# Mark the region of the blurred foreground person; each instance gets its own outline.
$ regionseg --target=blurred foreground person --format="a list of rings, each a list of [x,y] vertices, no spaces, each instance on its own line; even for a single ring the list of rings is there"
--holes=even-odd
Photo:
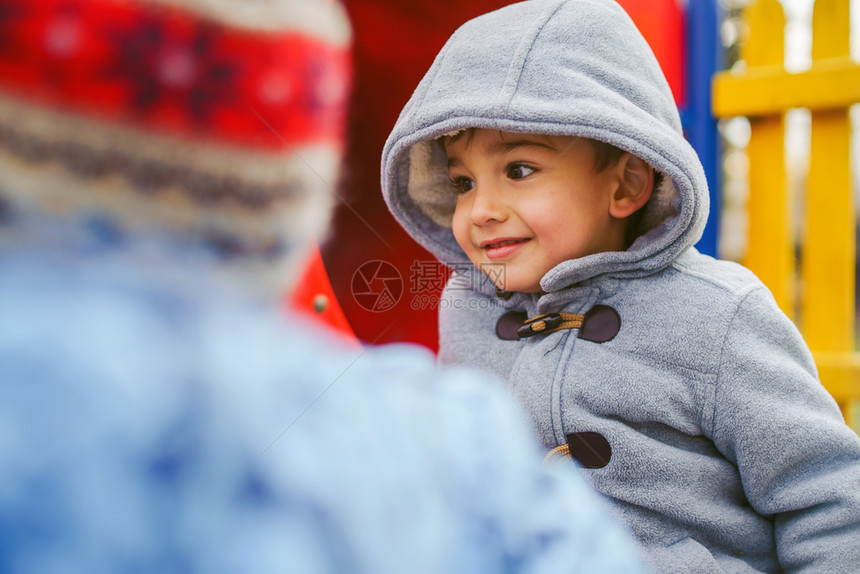
[[[326,226],[340,159],[349,77],[349,28],[339,4],[324,0],[158,0],[0,0],[0,571],[5,573],[100,572],[410,573],[435,572],[639,572],[626,534],[610,521],[595,494],[570,468],[540,469],[540,456],[519,414],[502,392],[473,371],[436,371],[430,353],[407,346],[358,351],[296,315],[282,316],[279,301],[298,269],[305,249]]]

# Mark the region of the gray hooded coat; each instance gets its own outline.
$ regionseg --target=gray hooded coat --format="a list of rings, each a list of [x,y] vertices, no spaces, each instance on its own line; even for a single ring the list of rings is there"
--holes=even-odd
[[[546,449],[566,444],[638,537],[652,566],[659,572],[860,572],[860,440],[844,423],[834,401],[820,385],[813,360],[796,328],[779,310],[767,289],[745,268],[701,255],[693,247],[705,224],[708,207],[707,183],[697,156],[684,138],[672,94],[649,47],[621,8],[610,0],[533,0],[512,5],[464,24],[449,40],[403,110],[383,150],[382,177],[384,195],[393,214],[419,243],[456,269],[440,301],[440,356],[443,361],[480,366],[503,375],[531,415]],[[605,141],[645,159],[666,177],[646,207],[638,240],[625,252],[606,252],[563,262],[543,276],[541,294],[501,293],[480,273],[463,267],[468,260],[452,236],[451,219],[456,200],[438,136],[469,127],[586,137]],[[499,338],[496,324],[506,312],[521,311],[529,317],[548,312],[586,313],[600,305],[591,325],[515,340]]]

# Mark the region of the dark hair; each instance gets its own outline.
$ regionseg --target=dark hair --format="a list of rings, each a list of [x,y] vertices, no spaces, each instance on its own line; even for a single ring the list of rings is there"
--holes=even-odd
[[[610,167],[614,166],[620,159],[624,155],[624,151],[608,143],[598,140],[588,139],[595,153],[595,163],[594,167],[595,171],[599,173]]]
[[[438,137],[436,140],[443,151],[447,151],[447,146],[456,141],[465,134],[467,139],[466,140],[467,144],[471,143],[477,128],[471,127],[473,128],[466,128],[455,133]]]

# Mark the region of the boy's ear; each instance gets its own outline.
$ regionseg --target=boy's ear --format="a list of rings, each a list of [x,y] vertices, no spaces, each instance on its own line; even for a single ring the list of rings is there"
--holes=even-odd
[[[613,194],[610,205],[610,215],[616,218],[623,219],[638,211],[651,198],[654,182],[654,172],[650,165],[640,158],[629,153],[625,153],[619,160],[614,170],[618,176],[618,185]]]

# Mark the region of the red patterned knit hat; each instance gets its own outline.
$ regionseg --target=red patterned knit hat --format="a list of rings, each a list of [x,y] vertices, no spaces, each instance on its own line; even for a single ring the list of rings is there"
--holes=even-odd
[[[9,213],[49,212],[72,217],[96,212],[130,233],[160,233],[194,241],[208,241],[232,257],[269,265],[326,225],[343,145],[350,67],[350,31],[343,8],[334,0],[0,0],[0,199]]]

